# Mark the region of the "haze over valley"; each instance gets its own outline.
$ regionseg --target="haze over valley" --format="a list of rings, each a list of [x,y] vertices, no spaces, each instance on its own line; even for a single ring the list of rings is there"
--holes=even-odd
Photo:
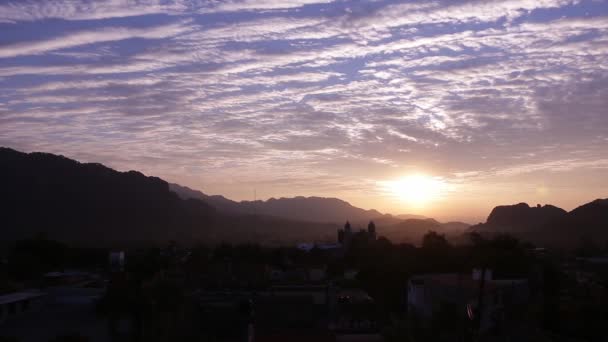
[[[608,200],[598,200],[584,205],[570,212],[550,205],[531,207],[525,203],[495,207],[486,222],[472,226],[462,222],[439,222],[435,219],[409,214],[394,215],[355,207],[338,198],[302,197],[236,202],[219,195],[213,196],[134,171],[118,172],[100,164],[82,163],[60,156],[44,153],[27,154],[2,147],[0,151],[0,177],[5,181],[9,196],[3,196],[3,206],[7,211],[7,229],[3,239],[25,238],[41,232],[60,240],[111,245],[123,241],[134,243],[160,242],[170,238],[184,243],[253,242],[265,244],[292,245],[302,241],[329,242],[336,240],[336,232],[347,220],[357,229],[365,227],[372,220],[377,226],[378,234],[398,243],[420,244],[425,233],[433,231],[443,234],[457,243],[465,239],[466,233],[473,231],[492,235],[507,233],[543,245],[574,248],[584,239],[608,240],[608,233],[604,228],[608,221]]]

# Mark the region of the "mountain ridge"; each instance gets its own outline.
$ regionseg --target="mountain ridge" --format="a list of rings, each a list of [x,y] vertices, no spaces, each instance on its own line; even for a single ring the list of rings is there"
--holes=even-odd
[[[534,243],[547,246],[569,248],[577,247],[582,240],[594,240],[601,243],[603,241],[608,242],[608,199],[597,199],[588,203],[583,204],[569,212],[556,206],[550,205],[531,207],[526,203],[498,206],[493,209],[486,222],[471,226],[467,231],[485,234],[498,234],[507,233]]]
[[[390,227],[393,223],[402,221],[373,210],[365,210],[351,206],[348,202],[337,199],[312,198],[312,201],[329,201],[340,205],[344,208],[358,212],[360,217],[349,212],[334,214],[341,224],[304,221],[246,211],[238,215],[222,212],[204,200],[192,198],[183,199],[170,189],[170,184],[158,177],[147,176],[137,171],[117,171],[98,163],[81,163],[63,156],[40,152],[24,153],[8,148],[0,147],[0,179],[4,180],[5,190],[0,197],[0,204],[6,214],[3,218],[5,226],[0,240],[9,241],[31,237],[42,233],[60,241],[101,245],[122,245],[126,242],[160,243],[172,240],[193,243],[200,241],[215,243],[224,241],[287,244],[304,241],[335,241],[337,230],[345,220],[351,220],[355,226],[366,226],[369,218],[377,219],[378,233],[398,242],[400,236],[407,235],[408,241],[424,232],[419,231],[419,225],[410,225],[403,234],[395,234]],[[311,198],[297,197],[287,200],[276,199],[265,202],[272,204],[271,210],[285,210],[276,203],[311,202]],[[216,202],[231,205],[235,202],[220,196],[206,196]],[[297,207],[305,216],[310,217],[310,212]],[[258,202],[246,202],[246,209],[250,211],[251,205]],[[355,219],[366,219],[358,224]]]
[[[4,190],[1,197],[5,226],[1,239],[5,240],[29,237],[41,232],[49,232],[53,238],[94,242],[143,240],[230,241],[281,241],[291,243],[295,241],[335,241],[337,228],[348,219],[357,227],[364,227],[370,219],[376,222],[378,234],[397,242],[415,242],[430,229],[449,236],[462,231],[496,234],[508,233],[525,240],[540,244],[571,247],[580,240],[585,239],[601,243],[608,242],[608,199],[599,199],[583,204],[569,212],[552,205],[530,207],[525,203],[494,207],[485,223],[472,226],[459,222],[441,223],[431,218],[415,218],[403,219],[376,211],[357,208],[340,199],[316,197],[277,198],[264,201],[250,201],[236,202],[219,195],[209,196],[199,191],[187,188],[191,193],[185,200],[172,190],[176,187],[159,178],[134,171],[120,172],[98,163],[81,163],[63,156],[39,152],[25,153],[0,146],[0,177],[4,182]],[[230,213],[231,208],[241,213]]]
[[[182,199],[193,198],[205,200],[217,209],[224,212],[240,214],[258,214],[322,223],[342,223],[346,220],[356,223],[362,224],[372,220],[390,221],[394,223],[399,222],[399,218],[389,214],[384,214],[374,209],[364,209],[356,207],[348,202],[338,198],[313,196],[307,197],[303,196],[272,198],[265,201],[260,200],[254,201],[234,201],[220,195],[207,195],[201,191],[177,184],[171,182],[170,189],[178,194]]]
[[[546,205],[542,206],[539,204],[533,207],[530,206],[526,203],[522,202],[514,205],[501,205],[493,208],[486,221],[480,228],[490,227],[493,229],[501,228],[502,229],[509,229],[514,231],[534,229],[535,227],[539,227],[566,214],[565,210],[552,205]]]

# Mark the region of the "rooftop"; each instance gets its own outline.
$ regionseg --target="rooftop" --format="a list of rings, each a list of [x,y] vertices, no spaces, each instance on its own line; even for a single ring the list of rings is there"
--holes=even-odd
[[[37,298],[45,295],[45,293],[38,291],[24,291],[22,292],[16,292],[0,296],[0,305],[12,303],[21,301],[34,298]]]
[[[446,273],[439,274],[431,274],[419,275],[411,277],[410,280],[414,285],[428,285],[475,290],[479,290],[480,282],[477,280],[473,280],[470,274]],[[495,287],[492,281],[487,281],[485,285],[486,290],[492,289]]]

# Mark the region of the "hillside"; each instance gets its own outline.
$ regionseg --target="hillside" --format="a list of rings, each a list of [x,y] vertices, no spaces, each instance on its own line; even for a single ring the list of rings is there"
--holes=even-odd
[[[3,217],[3,239],[23,238],[42,232],[47,233],[50,237],[63,240],[108,242],[115,241],[131,241],[181,239],[192,236],[201,237],[200,233],[212,224],[216,211],[204,202],[196,200],[182,200],[169,190],[168,183],[156,177],[148,177],[136,171],[118,172],[99,164],[85,164],[60,156],[44,153],[23,153],[0,147],[0,178],[4,182],[2,199]]]
[[[554,240],[563,244],[568,244],[575,243],[579,245],[586,241],[591,241],[599,246],[608,246],[608,199],[598,199],[580,206],[571,211],[562,219],[553,221],[547,224],[542,227],[542,232],[545,233]]]
[[[48,153],[24,153],[0,147],[0,176],[5,183],[1,204],[5,213],[2,240],[9,241],[44,233],[54,239],[98,245],[161,242],[176,240],[188,243],[203,242],[258,242],[268,244],[290,244],[303,241],[336,241],[336,230],[348,219],[356,228],[365,227],[370,220],[375,220],[379,234],[397,242],[407,242],[417,244],[428,230],[434,230],[449,236],[465,229],[468,225],[456,222],[442,224],[432,219],[409,218],[402,219],[373,210],[363,210],[337,198],[302,197],[236,202],[220,196],[208,196],[201,192],[165,182],[159,178],[146,176],[136,171],[120,172],[96,163],[84,163]]]
[[[169,189],[169,184],[162,179],[147,176],[135,171],[119,172],[99,164],[78,162],[64,157],[46,153],[24,153],[6,148],[0,148],[0,177],[4,184],[0,204],[3,209],[3,227],[1,240],[6,241],[30,237],[42,233],[54,239],[71,242],[99,245],[160,242],[165,243],[169,240],[177,240],[185,243],[230,241],[237,242],[292,243],[297,240],[334,239],[337,225],[302,222],[258,215],[233,216],[221,213],[205,202],[197,199],[182,199]]]
[[[498,206],[493,209],[487,219],[486,223],[480,224],[470,228],[479,231],[489,230],[491,231],[502,230],[512,232],[525,232],[539,229],[543,226],[566,215],[566,211],[560,208],[550,205],[530,207],[527,203],[518,203],[520,204]]]
[[[608,199],[599,199],[583,205],[569,212],[551,205],[531,207],[524,203],[508,206],[501,206],[494,208],[485,223],[471,226],[469,230],[487,234],[507,233],[539,245],[569,248],[574,248],[579,246],[583,240],[590,240],[601,245],[608,241]]]
[[[356,223],[365,224],[371,220],[384,221],[395,223],[401,220],[390,215],[383,214],[375,210],[367,210],[355,207],[345,201],[335,198],[312,197],[272,198],[266,201],[245,201],[237,202],[218,195],[210,196],[196,190],[176,184],[170,184],[170,189],[184,199],[193,198],[203,200],[222,212],[234,214],[254,214],[280,217],[292,220],[341,224],[347,220]]]

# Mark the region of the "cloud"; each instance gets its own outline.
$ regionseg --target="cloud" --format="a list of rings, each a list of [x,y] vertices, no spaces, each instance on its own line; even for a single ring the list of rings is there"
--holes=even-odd
[[[0,5],[0,23],[16,23],[22,21],[36,21],[48,19],[79,20],[96,20],[142,16],[160,14],[176,15],[193,14],[197,13],[204,14],[220,12],[263,11],[291,9],[296,9],[306,5],[327,4],[332,1],[326,0],[236,0],[217,1],[197,0],[172,0],[168,1],[156,0],[34,0],[23,0],[21,1],[10,1]]]
[[[0,5],[0,26],[24,29],[11,31],[10,44],[0,45],[0,143],[29,150],[40,149],[106,162],[124,168],[138,168],[152,174],[187,180],[194,187],[221,184],[242,188],[256,182],[271,184],[273,179],[284,179],[311,193],[326,191],[315,184],[351,193],[373,191],[376,180],[396,178],[402,173],[418,169],[483,184],[559,170],[561,174],[596,171],[606,159],[608,78],[608,10],[603,3],[557,0],[375,2],[306,0],[302,1],[235,1],[141,2],[136,9],[120,1],[98,2],[26,1]],[[585,5],[597,9],[591,16],[580,15]],[[31,30],[43,32],[33,40]]]
[[[332,2],[332,0],[229,0],[221,2],[214,6],[209,9],[204,9],[203,12],[211,11],[226,12],[246,11],[263,10],[273,10],[290,9],[315,4],[327,4]]]
[[[118,0],[75,0],[71,1],[61,0],[24,0],[22,1],[10,1],[0,5],[0,22],[11,23],[15,23],[21,21],[35,21],[47,19],[86,20],[92,20],[138,16],[154,14],[167,13],[172,14],[181,13],[188,9],[187,1],[134,0],[136,1]]]
[[[52,51],[76,47],[84,45],[109,42],[118,41],[136,38],[147,39],[159,39],[171,37],[192,30],[184,23],[179,23],[142,29],[138,29],[122,27],[109,27],[102,30],[88,31],[83,31],[72,33],[46,40],[22,42],[14,44],[5,45],[0,47],[0,58],[17,57],[15,56],[40,54]]]

